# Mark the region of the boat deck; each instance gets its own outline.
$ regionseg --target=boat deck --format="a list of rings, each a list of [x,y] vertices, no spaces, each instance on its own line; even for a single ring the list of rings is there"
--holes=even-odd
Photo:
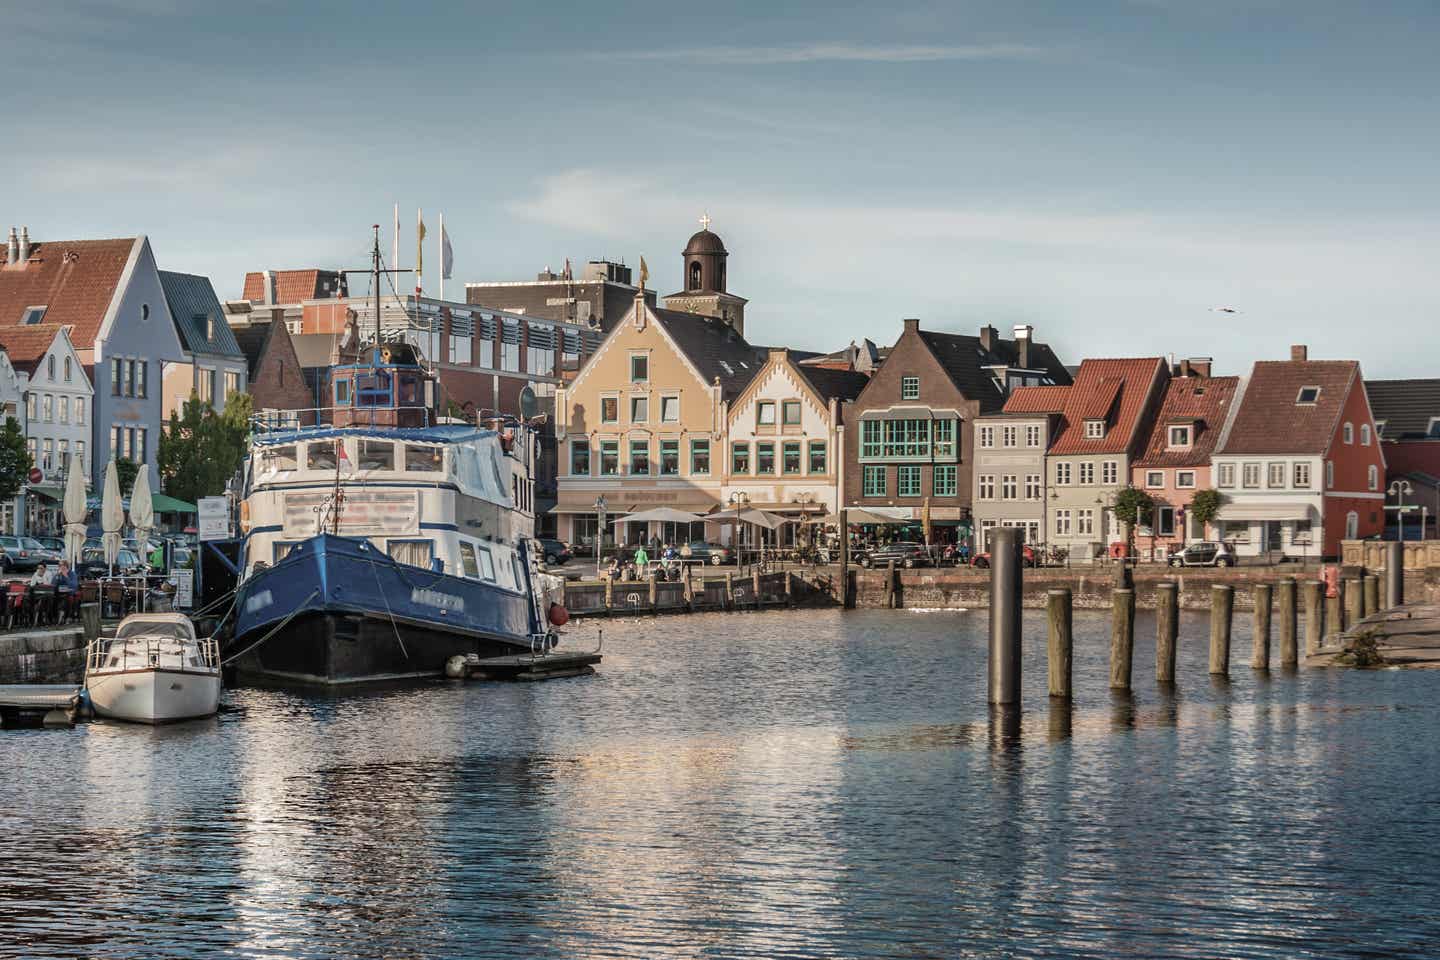
[[[551,652],[544,654],[523,654],[484,658],[466,658],[464,676],[471,679],[526,682],[590,675],[594,673],[594,665],[601,662],[602,656],[598,651],[582,652]]]
[[[71,725],[80,706],[79,689],[75,684],[10,684],[0,686],[0,725],[7,726],[42,724],[49,725]]]

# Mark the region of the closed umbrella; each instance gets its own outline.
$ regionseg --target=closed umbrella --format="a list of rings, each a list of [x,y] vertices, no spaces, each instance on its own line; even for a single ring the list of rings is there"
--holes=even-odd
[[[124,511],[115,460],[110,460],[106,466],[101,507],[101,517],[103,533],[102,541],[105,559],[112,572],[121,546],[121,532],[124,520]]]
[[[930,500],[927,496],[923,503],[921,520],[922,524],[922,534],[924,543],[928,547],[932,538],[931,507]]]
[[[72,453],[68,466],[68,472],[63,503],[63,511],[65,522],[65,547],[66,557],[72,568],[78,564],[86,537],[87,499],[83,472],[78,463],[78,457]]]
[[[149,555],[148,542],[154,527],[154,515],[148,468],[142,465],[137,475],[131,494],[130,520],[135,533],[140,559],[144,562]]]

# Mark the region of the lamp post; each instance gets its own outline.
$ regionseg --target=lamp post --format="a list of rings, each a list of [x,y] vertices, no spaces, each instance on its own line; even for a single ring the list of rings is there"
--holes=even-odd
[[[1397,499],[1396,513],[1398,528],[1398,539],[1402,544],[1405,540],[1404,531],[1404,497],[1413,491],[1412,485],[1408,480],[1398,479],[1390,484],[1388,492]]]
[[[606,513],[607,503],[603,495],[598,496],[594,504],[597,515],[596,560],[597,575],[600,569],[603,550],[604,533],[606,522]]]
[[[728,498],[728,503],[732,510],[738,513],[742,506],[748,504],[749,496],[744,492],[732,492]],[[741,552],[738,537],[739,519],[736,515],[732,520],[732,543],[736,552],[737,569],[740,564]]]

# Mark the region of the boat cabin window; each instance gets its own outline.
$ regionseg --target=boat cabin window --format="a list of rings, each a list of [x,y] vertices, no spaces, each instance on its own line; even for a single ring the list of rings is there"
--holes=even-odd
[[[399,403],[405,405],[417,405],[420,401],[419,380],[415,375],[406,374],[399,377]]]
[[[433,543],[429,540],[404,540],[392,539],[387,542],[387,552],[390,557],[400,563],[429,569],[433,554]]]
[[[306,469],[332,471],[337,468],[337,447],[343,440],[323,440],[310,442],[306,446]]]
[[[334,401],[336,406],[349,406],[351,401],[351,380],[347,377],[336,379],[333,385],[334,391]]]
[[[278,563],[282,560],[298,545],[298,541],[278,541],[273,543],[272,548],[272,563]]]
[[[266,454],[264,460],[264,470],[269,471],[290,471],[298,469],[297,449],[294,444],[271,448]]]
[[[494,565],[490,550],[486,547],[477,545],[476,550],[481,574],[482,578],[494,582],[496,579]]]
[[[371,373],[356,375],[355,380],[355,406],[377,406],[388,407],[393,405],[392,386],[392,376],[383,370]]]
[[[443,468],[443,454],[441,448],[437,447],[411,444],[405,444],[405,470],[412,472],[441,472]]]
[[[459,546],[462,570],[463,575],[468,578],[479,579],[479,574],[475,551],[472,545],[462,541]]]
[[[193,639],[193,635],[185,624],[149,621],[133,621],[120,624],[115,638],[124,639],[141,637],[183,641]]]
[[[368,440],[361,439],[359,443],[358,458],[358,469],[363,470],[393,470],[395,466],[395,457],[394,444],[388,441]]]

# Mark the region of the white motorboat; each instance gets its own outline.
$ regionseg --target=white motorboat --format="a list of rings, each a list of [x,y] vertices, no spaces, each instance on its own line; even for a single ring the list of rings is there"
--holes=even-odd
[[[99,716],[149,724],[209,716],[216,713],[222,684],[217,643],[211,638],[197,638],[192,621],[180,613],[133,614],[121,622],[113,638],[101,637],[91,643],[87,658],[86,685],[91,703]]]

